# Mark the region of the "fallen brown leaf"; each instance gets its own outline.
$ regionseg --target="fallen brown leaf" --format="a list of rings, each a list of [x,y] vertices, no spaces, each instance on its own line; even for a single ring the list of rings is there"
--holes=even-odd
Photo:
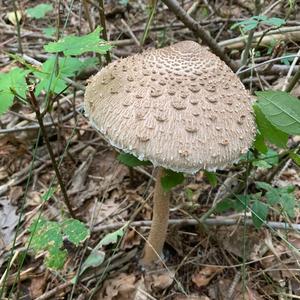
[[[223,268],[215,266],[206,266],[198,271],[192,275],[192,280],[198,288],[206,286],[215,276],[223,271]]]

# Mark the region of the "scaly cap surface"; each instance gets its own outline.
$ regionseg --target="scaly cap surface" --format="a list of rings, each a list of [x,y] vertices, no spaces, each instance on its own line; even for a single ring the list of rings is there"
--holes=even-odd
[[[86,90],[85,97],[85,109],[92,123],[112,145],[143,160],[148,160],[157,166],[162,166],[171,170],[189,173],[194,173],[201,169],[212,170],[225,167],[229,163],[238,159],[251,145],[256,131],[251,107],[250,96],[238,78],[227,65],[204,47],[192,41],[184,41],[165,48],[154,50],[148,50],[141,54],[137,54],[110,64],[93,77]]]

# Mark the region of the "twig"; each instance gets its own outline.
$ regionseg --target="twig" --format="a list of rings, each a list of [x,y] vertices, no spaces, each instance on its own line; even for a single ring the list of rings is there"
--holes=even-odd
[[[140,44],[143,46],[148,36],[150,29],[150,27],[152,23],[155,13],[157,5],[157,0],[150,0],[149,3],[149,10],[150,10],[146,25],[145,26],[145,30],[144,30]]]
[[[105,12],[104,8],[104,4],[103,0],[98,0],[99,4],[99,13],[101,26],[103,29],[102,33],[104,40],[108,41],[107,31],[106,24]],[[107,63],[110,63],[111,61],[111,59],[109,51],[107,51],[105,55]]]
[[[236,71],[238,67],[237,66],[235,62],[231,60],[228,56],[216,42],[203,28],[203,27],[196,22],[191,16],[189,16],[179,4],[176,0],[162,0],[165,4],[185,25],[199,37],[202,39],[205,44],[207,44],[210,49],[218,56],[234,71]]]
[[[265,31],[255,33],[253,43],[254,43],[263,35],[267,35],[263,38],[262,43],[264,43],[269,42],[274,39],[277,40],[281,38],[288,39],[295,37],[300,38],[299,32],[300,30],[300,26],[293,26],[289,27],[283,27],[279,29],[273,30],[268,31],[270,32],[265,33]],[[248,35],[244,36],[243,36],[223,41],[222,41],[217,44],[221,47],[234,48],[239,48],[244,47],[245,43],[245,42],[248,38]]]
[[[289,83],[286,89],[284,90],[287,92],[291,92],[294,87],[300,79],[300,67]]]
[[[66,205],[72,218],[76,218],[75,213],[74,213],[68,197],[66,189],[59,170],[57,165],[53,151],[50,144],[46,128],[45,128],[42,115],[32,87],[31,88],[29,80],[30,79],[26,78],[26,81],[29,88],[29,100],[33,109],[35,113],[41,130],[49,153],[52,164],[54,170],[59,184],[63,195],[64,202]]]
[[[19,127],[8,128],[4,129],[0,129],[0,134],[5,134],[17,132],[23,131],[36,130],[41,127],[37,124],[33,125],[31,125]],[[61,122],[65,122],[69,120],[74,116],[77,111],[75,109],[75,111],[70,113],[62,118],[61,121]],[[51,127],[59,124],[58,119],[57,121],[44,123],[44,127]]]
[[[131,37],[134,41],[137,46],[140,47],[141,45],[137,38],[136,38],[135,34],[134,34],[129,26],[123,18],[121,18],[121,22],[125,27]]]
[[[242,56],[241,61],[241,65],[244,66],[246,64],[249,57],[250,50],[252,43],[252,42],[256,28],[256,26],[254,29],[250,30],[247,40],[247,42],[244,50]],[[260,0],[255,0],[255,11],[254,15],[258,15],[260,10]]]
[[[14,16],[16,20],[17,35],[18,45],[18,52],[22,54],[23,52],[21,38],[20,25],[20,21],[17,13],[17,9],[16,5],[15,0],[12,1],[13,4]]]
[[[72,282],[70,281],[68,281],[64,283],[47,292],[40,296],[41,297],[36,298],[36,300],[46,300],[53,297],[54,296],[59,292],[71,286],[72,284]]]
[[[298,50],[297,55],[294,59],[291,65],[285,80],[284,84],[282,88],[283,91],[287,91],[289,80],[292,74],[293,70],[294,69],[297,62],[299,58],[300,54],[300,50]]]
[[[233,225],[243,224],[248,225],[254,225],[251,219],[246,219],[245,222],[239,218],[235,219],[229,218],[209,218],[204,221],[205,225],[217,226],[226,225],[228,226]],[[296,230],[296,231],[300,230],[300,224],[292,224],[281,222],[264,222],[262,226],[269,227],[275,229],[292,230]],[[194,219],[170,219],[168,223],[170,225],[185,226],[187,225],[192,226],[199,225],[199,221]],[[121,227],[126,224],[118,221],[117,223],[109,224],[97,227],[93,232],[98,232],[108,230],[114,230]],[[151,227],[152,221],[148,221],[137,221],[130,223],[130,227]]]

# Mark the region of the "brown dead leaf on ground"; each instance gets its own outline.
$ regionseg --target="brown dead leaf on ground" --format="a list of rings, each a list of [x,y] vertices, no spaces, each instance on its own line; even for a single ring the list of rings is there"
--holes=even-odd
[[[242,300],[240,299],[249,300],[263,300],[263,299],[253,287],[253,283],[249,282],[245,283],[248,285],[244,288],[244,287],[242,282],[239,282],[236,286],[232,287],[232,281],[232,279],[223,279],[217,282],[217,286],[215,287],[218,291],[219,295],[219,299]],[[231,291],[232,288],[234,289]]]
[[[244,255],[247,260],[253,256],[257,252],[264,240],[264,230],[257,231],[249,226],[247,229],[246,235],[244,238],[244,230],[242,225],[240,226],[221,226],[217,229],[218,231],[215,237],[221,246],[226,250],[239,257],[243,257]]]
[[[14,234],[15,228],[18,223],[18,216],[16,212],[16,207],[11,204],[9,200],[5,197],[1,197],[3,198],[0,198],[0,268],[3,263],[3,260],[1,259],[1,255],[6,248],[12,241],[14,237]]]
[[[122,240],[121,249],[126,250],[126,249],[130,249],[136,246],[140,245],[141,239],[140,235],[138,234],[137,234],[136,230],[129,228],[126,232],[126,233]]]
[[[201,296],[193,294],[187,296],[183,295],[177,295],[172,299],[175,300],[210,300],[210,298],[206,296]]]
[[[46,280],[47,280],[46,276],[42,275],[32,278],[32,279],[30,283],[29,289],[31,298],[34,299],[35,299],[40,296],[44,293],[44,289],[46,286]]]
[[[133,300],[135,299],[136,287],[135,285],[136,281],[136,276],[132,274],[120,273],[114,278],[110,279],[106,281],[105,282],[102,289],[101,290],[95,298],[95,299],[100,300]]]
[[[207,266],[195,272],[192,276],[192,280],[195,285],[199,288],[207,286],[212,279],[217,275],[221,273],[222,273],[223,269],[222,267],[214,266]]]
[[[173,271],[169,271],[164,269],[158,271],[152,272],[145,275],[144,280],[145,286],[148,292],[152,294],[153,293],[164,290],[169,287],[171,286],[174,281],[174,278],[175,274]]]

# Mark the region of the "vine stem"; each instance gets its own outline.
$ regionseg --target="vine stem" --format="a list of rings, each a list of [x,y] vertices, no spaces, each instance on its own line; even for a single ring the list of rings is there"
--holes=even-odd
[[[45,128],[43,120],[43,117],[40,111],[39,106],[34,93],[34,89],[30,83],[28,78],[26,78],[26,81],[29,88],[29,100],[34,111],[42,133],[44,138],[47,149],[51,160],[52,164],[54,170],[59,184],[63,195],[64,202],[66,205],[72,218],[76,218],[75,214],[73,210],[63,181],[59,170],[57,165],[53,151],[50,144],[46,128]]]

